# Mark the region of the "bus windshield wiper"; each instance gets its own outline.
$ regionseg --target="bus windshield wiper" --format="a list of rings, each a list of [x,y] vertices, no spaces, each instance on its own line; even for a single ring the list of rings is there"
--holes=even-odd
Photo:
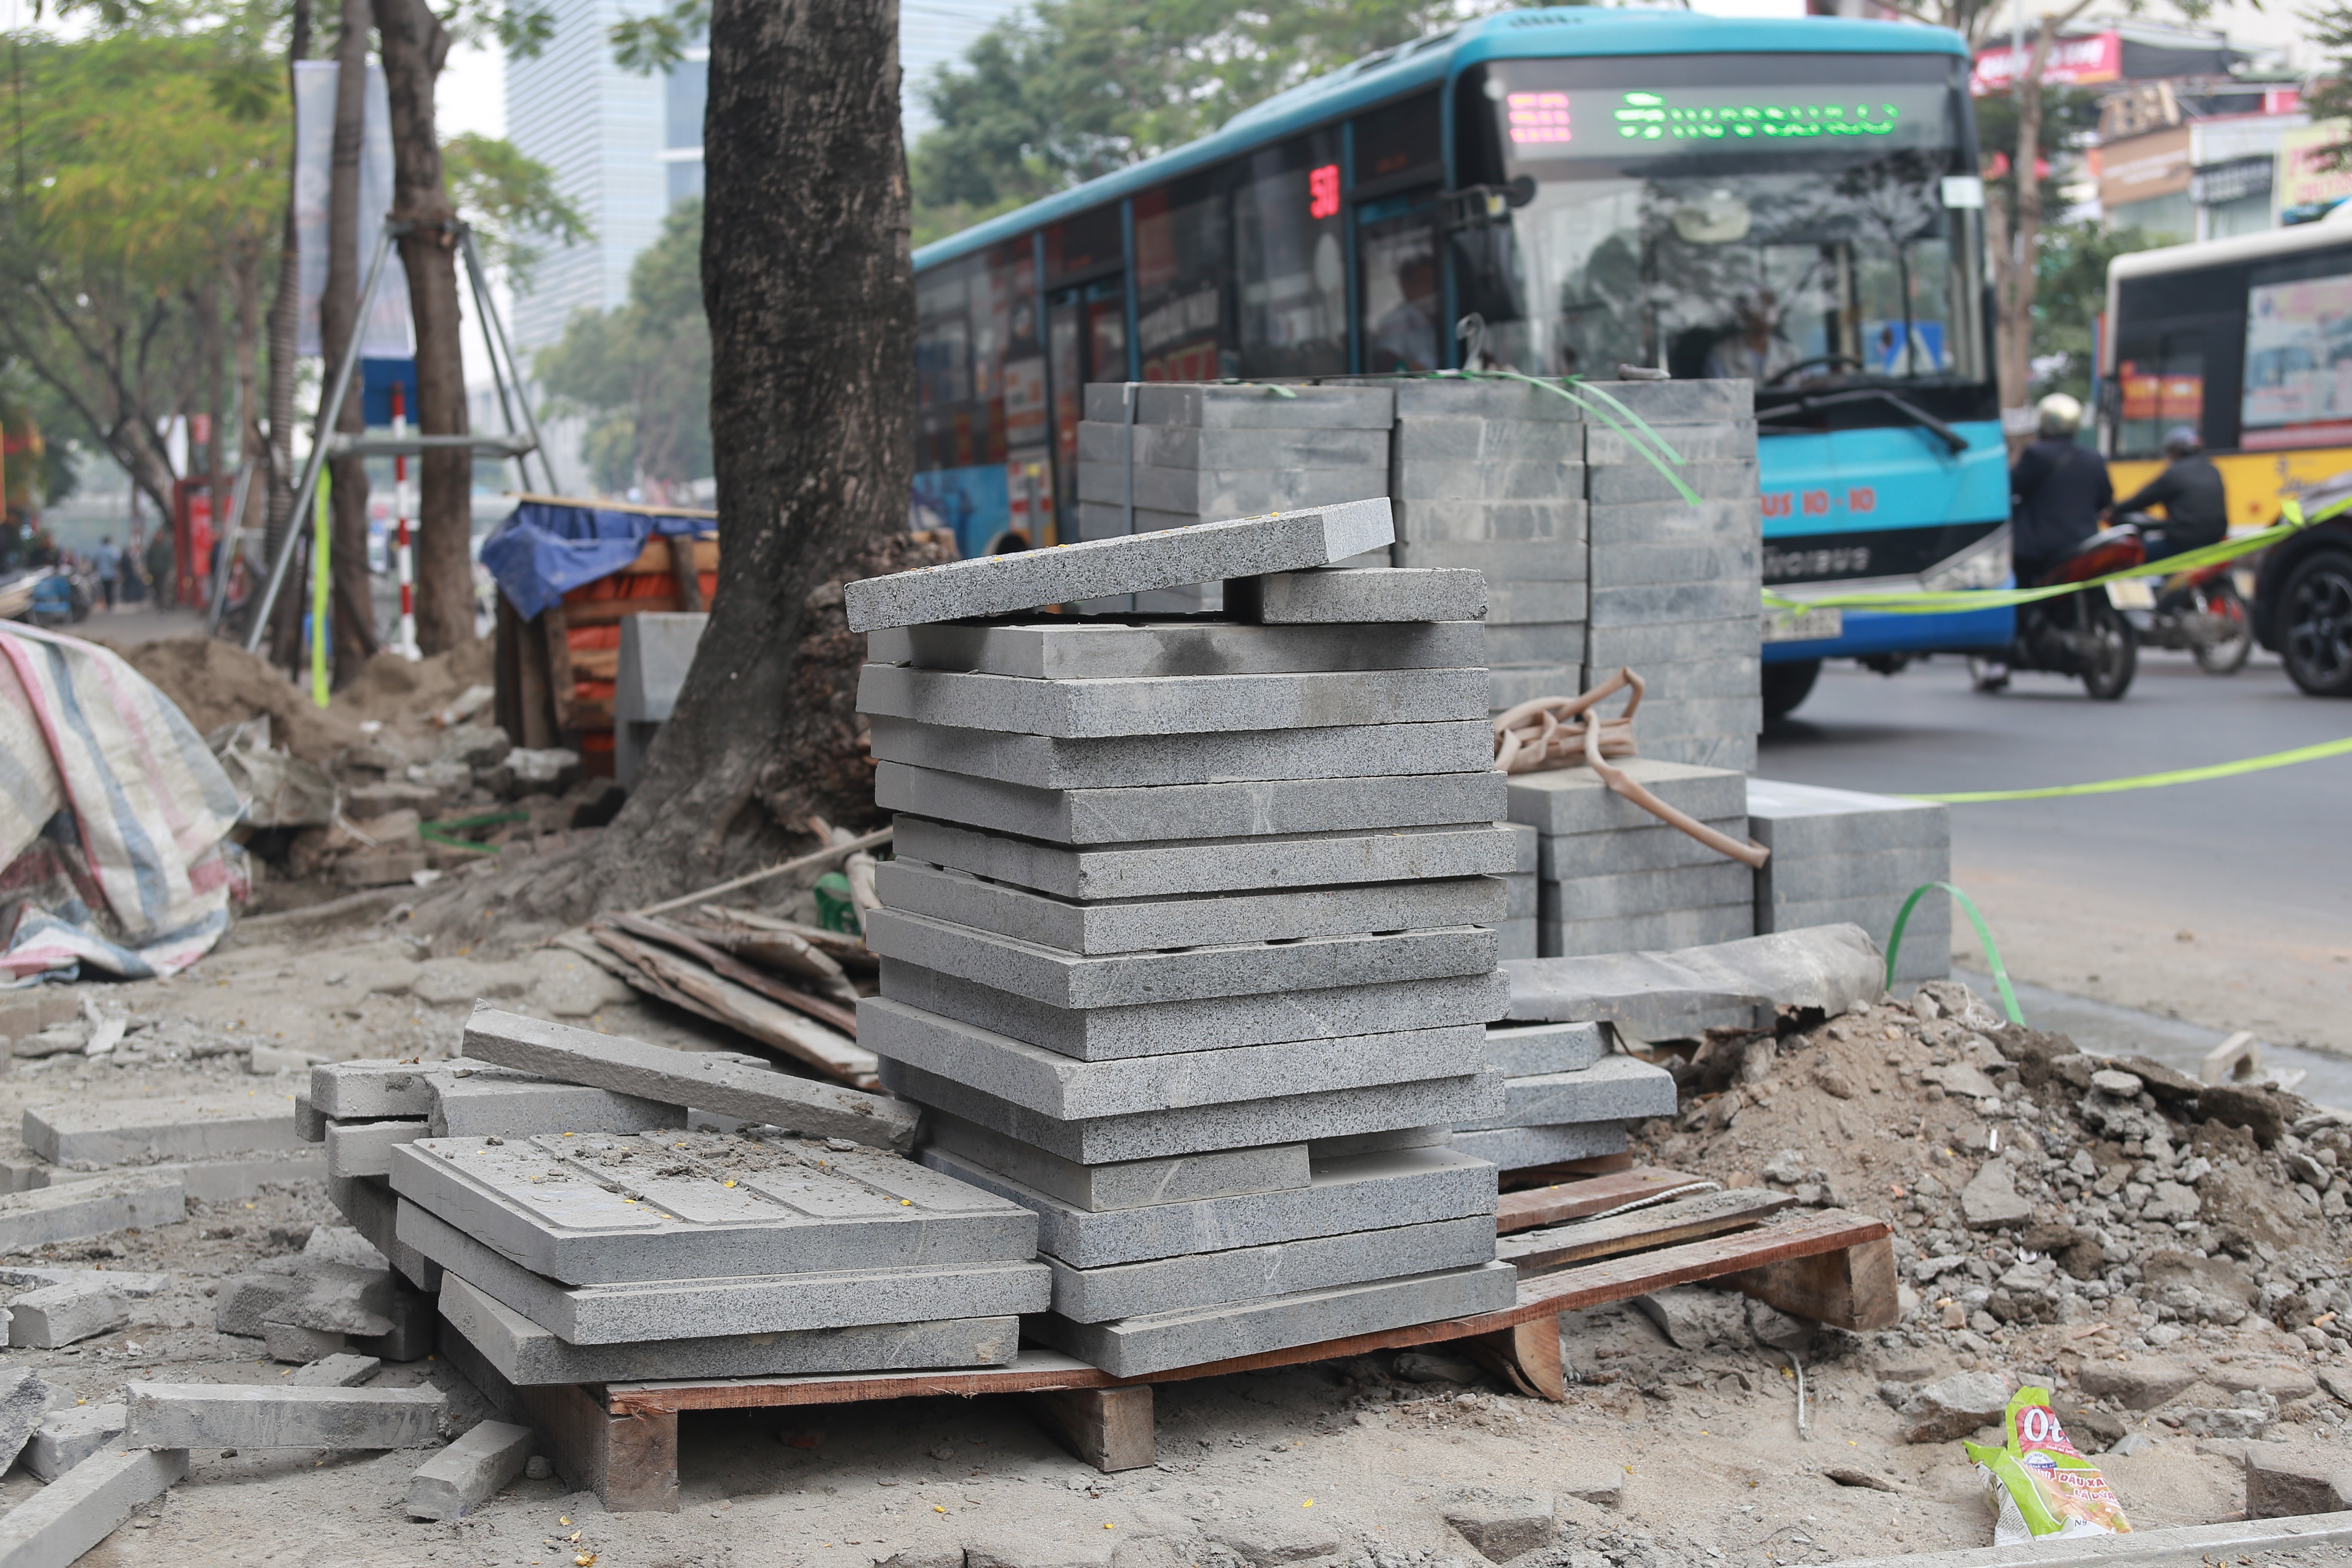
[[[1888,389],[1874,387],[1804,395],[1796,403],[1758,412],[1756,417],[1759,422],[1793,414],[1809,414],[1837,405],[1865,401],[1882,402],[1937,437],[1955,456],[1966,451],[1969,445],[1950,425]]]

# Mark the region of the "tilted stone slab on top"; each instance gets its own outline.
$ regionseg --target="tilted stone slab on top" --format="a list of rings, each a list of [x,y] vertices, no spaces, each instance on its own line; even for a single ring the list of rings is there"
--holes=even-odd
[[[1316,937],[1291,942],[1249,942],[1168,952],[1097,955],[1077,954],[896,910],[866,911],[866,942],[876,954],[960,976],[1060,1008],[1086,1009],[1447,977],[1491,971],[1497,961],[1492,929],[1471,926],[1389,933]]]
[[[429,1258],[572,1345],[604,1345],[1017,1314],[1043,1310],[1050,1298],[1050,1279],[1044,1266],[1029,1261],[984,1263],[568,1286],[525,1269],[479,1240],[404,1199],[399,1209],[398,1236]]]
[[[1047,1254],[1043,1259],[1054,1272],[1054,1312],[1076,1322],[1099,1323],[1124,1318],[1269,1299],[1288,1294],[1434,1271],[1481,1266],[1495,1260],[1494,1222],[1486,1215],[1472,1216],[1092,1269],[1075,1268]]]
[[[1007,1178],[944,1149],[933,1147],[919,1153],[927,1164],[1027,1206],[1040,1215],[1040,1251],[1076,1268],[1087,1268],[1477,1215],[1491,1221],[1497,1202],[1495,1167],[1447,1147],[1422,1147],[1317,1161],[1307,1186],[1103,1212],[1088,1212]]]
[[[1516,845],[1507,826],[1481,824],[1099,846],[1055,846],[903,815],[897,821],[894,850],[915,859],[1070,900],[1136,899],[1505,874],[1517,863]]]
[[[1009,1316],[954,1319],[590,1346],[574,1346],[465,1279],[448,1275],[438,1300],[442,1318],[515,1386],[879,1372],[1008,1364],[1018,1352],[1019,1318]]]
[[[1004,1178],[1084,1211],[1099,1212],[1154,1206],[1240,1194],[1301,1189],[1309,1184],[1311,1169],[1308,1144],[1268,1145],[1092,1165],[1067,1160],[947,1112],[934,1110],[926,1121],[927,1143]]]
[[[1229,615],[1265,626],[1351,625],[1477,621],[1486,617],[1488,590],[1484,573],[1470,569],[1413,569],[1375,566],[1354,570],[1284,573],[1227,581],[1224,607]]]
[[[1394,535],[1385,498],[945,563],[846,584],[843,594],[848,626],[853,632],[1005,614],[1049,605],[1323,565],[1392,542]]]
[[[471,1069],[461,1067],[435,1074],[436,1099],[428,1135],[436,1138],[490,1134],[511,1136],[538,1132],[622,1132],[685,1126],[685,1108],[600,1089],[550,1081],[501,1069]]]
[[[1052,1118],[1075,1121],[1459,1076],[1481,1071],[1486,1059],[1486,1030],[1477,1025],[1125,1058],[1108,1062],[1086,1062],[884,998],[868,997],[859,1004],[860,1037],[877,1053]]]
[[[1606,1026],[1592,1021],[1525,1024],[1505,1023],[1489,1026],[1485,1040],[1488,1063],[1509,1079],[1574,1071],[1592,1066],[1610,1054],[1611,1043]]]
[[[1072,739],[1463,720],[1486,710],[1486,681],[1484,668],[1036,680],[869,663],[861,670],[856,704],[860,714]]]
[[[1473,878],[1147,900],[1086,902],[1057,899],[900,858],[878,866],[876,888],[885,905],[1074,952],[1111,953],[1257,941],[1290,941],[1311,936],[1495,923],[1504,918],[1506,891],[1500,878]]]
[[[921,966],[885,958],[880,968],[884,996],[1082,1060],[1103,1060],[1487,1022],[1504,1016],[1509,990],[1499,971],[1449,978],[1094,1009],[1062,1009]]]
[[[1545,1127],[1495,1129],[1456,1131],[1453,1147],[1458,1152],[1490,1163],[1497,1169],[1507,1171],[1623,1153],[1629,1144],[1623,1123],[1615,1121],[1596,1121]]]
[[[1675,1084],[1665,1069],[1629,1056],[1610,1056],[1585,1068],[1510,1079],[1505,1083],[1506,1105],[1502,1115],[1485,1121],[1457,1123],[1457,1132],[1498,1127],[1549,1126],[1593,1121],[1615,1121],[1673,1115],[1677,1104]]]
[[[1488,771],[1290,781],[1261,781],[1086,790],[1045,790],[882,761],[877,768],[874,786],[877,807],[1053,843],[1111,844],[1491,823],[1505,810],[1505,774]]]
[[[731,1058],[717,1058],[530,1018],[478,1004],[466,1025],[463,1046],[467,1058],[664,1103],[688,1106],[818,1137],[838,1137],[876,1147],[904,1149],[911,1142],[919,1112],[898,1100],[748,1066]]]
[[[1118,1376],[1134,1376],[1425,1322],[1507,1309],[1516,1301],[1517,1271],[1509,1265],[1489,1262],[1475,1268],[1305,1291],[1271,1300],[1161,1312],[1108,1323],[1080,1324],[1055,1315],[1039,1320],[1034,1331],[1045,1342]]]
[[[540,1135],[514,1141],[467,1138],[426,1140],[400,1149],[392,1179],[396,1192],[540,1274],[575,1284],[991,1261],[1025,1257],[1034,1244],[1034,1217],[1000,1199],[942,1178],[912,1162],[863,1150],[835,1151],[817,1142],[677,1130],[641,1134]]]
[[[1093,679],[1294,673],[1378,669],[1473,668],[1485,664],[1483,627],[1474,616],[1429,625],[1255,625],[1209,618],[1072,617],[1008,624],[956,622],[879,630],[868,636],[868,658],[875,663],[1034,679]]]
[[[1090,789],[1475,772],[1492,765],[1491,724],[1484,716],[1428,723],[1394,723],[1193,734],[1066,739],[926,723],[876,715],[869,720],[872,752],[877,759],[1042,789]]]

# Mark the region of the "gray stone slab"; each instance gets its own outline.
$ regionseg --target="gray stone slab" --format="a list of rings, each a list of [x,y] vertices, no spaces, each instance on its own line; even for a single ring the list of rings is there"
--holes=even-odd
[[[394,1234],[397,1201],[387,1178],[331,1179],[326,1184],[330,1201],[351,1223],[352,1228],[401,1275],[419,1289],[430,1293],[439,1287],[439,1267],[398,1242]]]
[[[1673,500],[1591,505],[1588,512],[1588,531],[1595,548],[1682,543],[1719,543],[1738,541],[1761,541],[1761,510],[1753,499],[1703,500],[1694,505],[1676,497]]]
[[[1479,620],[1487,607],[1485,574],[1463,569],[1435,570],[1374,567],[1360,571],[1283,573],[1230,581],[1226,584],[1227,609],[1234,615],[1269,626],[1352,625]]]
[[[901,858],[878,866],[876,888],[885,906],[1003,933],[1023,941],[1078,953],[1113,953],[1244,941],[1288,941],[1333,934],[1492,923],[1505,913],[1506,889],[1499,879],[1486,878],[1382,883],[1354,887],[1103,902],[1067,901]],[[1534,914],[1532,879],[1528,881],[1529,915]]]
[[[1510,379],[1472,379],[1450,376],[1394,382],[1397,416],[1400,426],[1426,416],[1469,417],[1570,425],[1580,424],[1588,417],[1580,403],[1549,389]]]
[[[1606,1025],[1591,1022],[1499,1023],[1489,1026],[1485,1039],[1488,1062],[1506,1076],[1507,1098],[1508,1079],[1580,1070],[1601,1061],[1612,1049]]]
[[[466,1233],[404,1200],[399,1212],[399,1235],[447,1269],[572,1345],[617,1345],[888,1323],[926,1322],[953,1317],[996,1317],[1043,1310],[1050,1296],[1050,1279],[1044,1266],[1027,1261],[709,1279],[686,1278],[608,1285],[565,1286],[523,1268]]]
[[[1488,578],[1489,624],[1514,618],[1496,612],[1515,586],[1531,588],[1546,584],[1580,584],[1586,581],[1585,552],[1580,543],[1558,539],[1521,540],[1477,536],[1440,538],[1419,542],[1401,542],[1391,552],[1398,568],[1420,570],[1477,570]],[[1555,613],[1539,618],[1562,618]]]
[[[392,1184],[402,1198],[456,1226],[530,1270],[570,1284],[609,1284],[658,1278],[709,1278],[1018,1260],[1034,1249],[1034,1217],[1000,1198],[953,1183],[913,1162],[862,1150],[836,1151],[816,1142],[675,1130],[653,1133],[541,1134],[526,1139],[460,1138],[424,1140],[399,1149]]]
[[[1760,618],[1753,615],[1725,619],[1639,626],[1593,626],[1588,632],[1588,660],[1595,666],[1613,670],[1617,666],[1630,664],[1639,668],[1644,662],[1693,662],[1725,657],[1758,657],[1761,648]]]
[[[1538,903],[1538,879],[1534,872],[1522,875],[1514,875],[1501,879],[1507,889],[1505,914],[1506,920],[1535,918]]]
[[[1583,689],[1580,666],[1573,663],[1496,667],[1490,670],[1490,699],[1495,713],[1501,713],[1529,700],[1573,697]]]
[[[1453,1123],[1494,1114],[1503,1104],[1500,1075],[1475,1074],[1175,1109],[1068,1121],[1050,1118],[927,1071],[884,1058],[879,1068],[882,1079],[910,1098],[940,1108],[1073,1162],[1092,1165],[1220,1150],[1285,1143],[1438,1122]]]
[[[1091,597],[1319,566],[1393,542],[1388,502],[1384,499],[1233,521],[946,563],[847,584],[843,590],[848,626],[854,631],[1003,614]]]
[[[1102,1323],[1120,1319],[1236,1303],[1410,1275],[1482,1266],[1495,1259],[1494,1225],[1489,1216],[1475,1216],[1088,1269],[1076,1268],[1047,1254],[1043,1259],[1054,1272],[1053,1312],[1077,1323]]]
[[[1208,384],[1143,384],[1135,390],[1137,424],[1194,426],[1209,428],[1331,429],[1354,428],[1387,429],[1394,418],[1394,395],[1388,385],[1289,387]],[[1099,422],[1122,419],[1122,383],[1089,384],[1085,389],[1084,417]]]
[[[1510,964],[1507,973],[1512,991],[1511,1017],[1522,1021],[1601,1019],[1622,1024],[1643,1039],[1669,1038],[1668,1026],[1692,1013],[1736,1005],[1775,1005],[1818,1008],[1832,1016],[1881,995],[1882,961],[1865,933],[1851,927],[1756,937],[1723,945],[1681,951]]]
[[[1682,492],[1665,472],[1647,462],[1637,460],[1620,464],[1594,465],[1588,469],[1588,496],[1595,505],[1635,503],[1683,499]],[[1665,466],[1681,483],[1701,500],[1727,500],[1755,497],[1759,493],[1757,465],[1753,460],[1695,461]]]
[[[1733,618],[1752,605],[1760,613],[1760,587],[1753,578],[1744,581],[1738,579],[1605,586],[1596,583],[1590,588],[1588,620],[1594,627],[1645,626]]]
[[[1791,904],[1878,898],[1895,894],[1906,895],[1925,883],[1950,879],[1950,855],[1948,848],[1923,848],[1845,855],[1794,857],[1783,862],[1778,853],[1757,876],[1759,900]]]
[[[1570,881],[1585,878],[1725,864],[1721,852],[1667,824],[1651,818],[1654,826],[1542,837],[1538,874],[1542,881]],[[1746,817],[1735,816],[1701,820],[1703,824],[1744,843],[1748,831]]]
[[[1089,503],[1123,505],[1129,483],[1137,508],[1201,519],[1249,516],[1356,502],[1386,496],[1388,466],[1383,462],[1344,467],[1192,468],[1137,464],[1130,472],[1122,464],[1080,464],[1076,477],[1079,497]]]
[[[1560,581],[1512,577],[1490,583],[1490,603],[1487,619],[1490,629],[1489,663],[1496,662],[1493,629],[1505,627],[1584,624],[1587,609],[1587,588],[1581,578]]]
[[[1450,1143],[1453,1131],[1451,1124],[1437,1124],[1416,1128],[1403,1128],[1312,1141],[1308,1146],[1311,1161],[1317,1163],[1370,1152],[1445,1146]]]
[[[1584,1068],[1507,1079],[1506,1108],[1501,1116],[1457,1125],[1456,1133],[1507,1127],[1544,1127],[1674,1115],[1677,1104],[1675,1079],[1663,1068],[1628,1056],[1609,1056]]]
[[[1432,723],[1397,723],[1210,734],[1071,740],[927,724],[877,716],[868,721],[875,758],[1043,789],[1110,788],[1209,784],[1233,781],[1349,777],[1478,771],[1492,760],[1491,729],[1484,717]]]
[[[1095,1061],[1479,1023],[1504,1016],[1508,990],[1499,975],[1474,974],[1444,979],[1160,1004],[1114,1009],[1065,1010],[898,960],[883,960],[881,994],[894,1000],[1083,1060]]]
[[[1485,711],[1485,673],[1479,668],[1347,671],[1265,675],[1218,675],[1047,681],[868,664],[860,674],[857,704],[862,714],[1069,739],[1453,721]]]
[[[0,1285],[29,1289],[93,1280],[103,1283],[120,1294],[133,1300],[152,1298],[170,1287],[173,1278],[168,1273],[113,1269],[103,1268],[60,1268],[0,1263]]]
[[[1411,553],[1392,558],[1416,565],[1437,564],[1424,553],[1435,546],[1445,565],[1478,564],[1493,577],[1504,577],[1512,563],[1525,563],[1529,575],[1555,581],[1583,581],[1586,575],[1584,501],[1563,495],[1547,499],[1401,499],[1395,503],[1400,548]]]
[[[1749,695],[1738,697],[1678,699],[1655,697],[1644,701],[1635,723],[1646,750],[1651,741],[1694,735],[1752,737],[1761,730],[1760,696]]]
[[[467,1281],[451,1274],[439,1300],[447,1331],[457,1332],[514,1386],[795,1375],[1010,1364],[1019,1349],[1019,1318],[1012,1316],[957,1319],[593,1346],[573,1346]]]
[[[1306,1291],[1268,1300],[1182,1310],[1097,1324],[1079,1324],[1055,1315],[1038,1320],[1030,1330],[1046,1342],[1118,1376],[1131,1376],[1507,1308],[1516,1300],[1517,1273],[1511,1266],[1490,1262],[1475,1268]]]
[[[310,1329],[278,1321],[264,1321],[262,1336],[266,1352],[271,1360],[283,1363],[304,1364],[348,1352],[349,1335],[340,1331]]]
[[[1893,922],[1912,889],[1877,894],[1811,900],[1774,900],[1759,917],[1769,916],[1776,931],[1851,923],[1863,928],[1881,947],[1891,932]],[[1921,900],[1906,928],[1904,946],[1906,951],[1916,942],[1933,945],[1941,932],[1947,942],[1953,928],[1948,900],[1932,893]]]
[[[1122,467],[1129,458],[1140,465],[1192,468],[1343,468],[1379,467],[1389,461],[1388,432],[1371,427],[1316,430],[1215,427],[1139,423],[1131,427],[1120,422],[1087,420],[1077,426],[1078,462]]]
[[[1460,1076],[1479,1071],[1485,1063],[1484,1028],[1477,1025],[1086,1062],[887,999],[866,998],[859,1005],[860,1039],[879,1055],[1055,1120],[1070,1121]]]
[[[919,1157],[961,1180],[995,1191],[1039,1214],[1041,1251],[1076,1268],[1087,1268],[1478,1215],[1492,1223],[1496,1190],[1493,1167],[1445,1146],[1390,1151],[1317,1162],[1307,1187],[1234,1195],[1104,1212],[1088,1212],[1000,1175],[940,1147],[926,1148]]]
[[[352,1388],[364,1384],[382,1370],[383,1361],[376,1355],[346,1352],[328,1355],[293,1371],[285,1380],[285,1386]]]
[[[1508,790],[1509,820],[1536,826],[1539,834],[1555,837],[1660,826],[1659,819],[1635,803],[1615,794],[1589,768],[1574,767],[1511,775]],[[1615,766],[1664,802],[1704,822],[1742,816],[1746,809],[1745,776],[1728,771],[1691,767],[1637,756],[1622,760]],[[1638,732],[1647,706],[1635,721]]]
[[[1307,1144],[1270,1145],[1094,1165],[1070,1161],[942,1110],[932,1110],[926,1122],[928,1143],[1009,1180],[1088,1212],[1104,1212],[1306,1187],[1311,1174]]]
[[[684,1127],[685,1108],[603,1089],[532,1079],[526,1075],[460,1068],[436,1075],[436,1100],[427,1126],[430,1136],[520,1135],[537,1132],[621,1132]]]
[[[1571,456],[1561,458],[1445,458],[1413,457],[1397,460],[1392,468],[1400,539],[1416,536],[1406,528],[1402,503],[1409,500],[1583,501],[1584,463]],[[1572,529],[1581,523],[1581,505],[1577,506],[1566,524]],[[1556,530],[1525,537],[1552,537]]]
[[[874,788],[877,807],[1059,844],[1124,844],[1176,839],[1221,838],[1495,822],[1504,812],[1504,776],[1492,771],[1328,779],[1132,786],[1100,790],[1039,790],[993,780],[882,761],[877,767]]]
[[[1653,425],[1653,429],[1669,450],[1685,461],[1714,461],[1754,458],[1758,450],[1758,425],[1751,419]],[[1656,448],[1646,441],[1637,442],[1633,435],[1593,422],[1585,426],[1584,459],[1594,466],[1644,461],[1642,447]]]
[[[1575,422],[1465,415],[1418,415],[1399,420],[1391,438],[1391,470],[1428,462],[1537,460],[1581,461],[1588,444],[1581,427]]]
[[[13,1347],[56,1350],[113,1331],[130,1322],[129,1301],[100,1277],[89,1279],[47,1286],[18,1295],[10,1305],[6,1341]]]
[[[1538,870],[1540,863],[1540,832],[1533,824],[1512,823],[1507,825],[1517,846],[1517,858],[1512,868],[1513,876],[1531,876]]]
[[[1494,703],[1497,683],[1492,676],[1492,668],[1530,665],[1579,668],[1585,663],[1586,628],[1580,620],[1559,621],[1496,626],[1489,629],[1490,655],[1489,702]]]
[[[103,1177],[0,1196],[0,1252],[25,1251],[47,1243],[91,1238],[136,1226],[141,1228],[184,1222],[186,1190],[180,1174],[142,1172]]]
[[[1249,942],[1162,952],[1080,955],[902,910],[868,910],[865,920],[866,945],[878,955],[975,981],[1059,1008],[1088,1009],[1447,977],[1491,971],[1496,962],[1492,930],[1471,926],[1391,933],[1315,937],[1290,942]]]
[[[521,1475],[537,1441],[530,1427],[491,1420],[481,1421],[420,1467],[412,1476],[404,1504],[409,1518],[426,1521],[446,1521],[460,1518],[494,1496],[499,1489]]]
[[[108,1448],[97,1452],[0,1517],[0,1561],[14,1568],[68,1568],[119,1528],[140,1508],[162,1496],[186,1475],[189,1457],[185,1447],[156,1450]]]
[[[904,1149],[911,1142],[917,1118],[912,1109],[889,1099],[709,1057],[532,1019],[478,1004],[466,1025],[462,1048],[468,1058],[650,1100],[732,1115],[816,1137],[840,1137],[875,1147]]]
[[[868,637],[868,657],[873,662],[1036,679],[1096,679],[1475,667],[1486,663],[1482,626],[1475,615],[1450,621],[1380,625],[1264,625],[1216,620],[1112,620],[1092,617],[1007,624],[948,623],[879,630]],[[1286,583],[1304,574],[1280,574]]]
[[[1538,922],[1538,952],[1544,956],[1579,956],[1675,949],[1738,941],[1755,933],[1752,903],[1734,904],[1571,922]]]
[[[1608,405],[1619,423],[1629,422],[1629,415],[1653,426],[1752,420],[1754,416],[1753,382],[1744,379],[1700,379],[1660,381],[1618,381],[1585,384],[1579,389],[1589,395],[1614,400]],[[1596,417],[1587,421],[1595,425],[1608,423]]]
[[[1653,737],[1644,741],[1644,746],[1662,760],[1747,772],[1754,768],[1759,752],[1755,731],[1723,735],[1706,735],[1684,737]]]
[[[310,1077],[310,1100],[318,1115],[339,1120],[366,1121],[429,1116],[432,1109],[431,1072],[441,1064],[429,1068],[415,1063],[394,1060],[358,1060],[314,1065]]]
[[[1664,715],[1685,700],[1732,697],[1754,700],[1761,690],[1761,659],[1749,653],[1718,655],[1700,660],[1646,660],[1636,667],[1647,688],[1636,727],[1645,734],[1654,714]],[[1593,667],[1587,669],[1587,679],[1596,683],[1614,673],[1614,666],[1607,669]]]
[[[127,1424],[126,1405],[120,1401],[65,1407],[46,1415],[21,1454],[26,1468],[47,1485],[121,1437]]]
[[[1537,957],[1538,946],[1536,918],[1530,914],[1506,920],[1498,928],[1498,953],[1501,961]]]
[[[375,1121],[328,1121],[324,1142],[328,1175],[338,1178],[389,1175],[393,1146],[427,1134],[428,1123],[418,1119]]]
[[[352,1389],[290,1386],[278,1382],[260,1385],[142,1383],[128,1385],[126,1441],[140,1447],[158,1448],[226,1448],[398,1449],[437,1444],[447,1396],[431,1387]]]
[[[1778,856],[1798,857],[1949,847],[1949,811],[1946,805],[1780,781],[1750,779],[1748,793],[1751,831]]]
[[[1619,917],[1653,915],[1676,910],[1735,903],[1753,896],[1755,872],[1744,863],[1717,858],[1711,863],[1664,869],[1587,877],[1539,883],[1538,921],[1548,923],[1581,922]]]
[[[1594,546],[1591,552],[1591,580],[1596,591],[1630,586],[1715,582],[1742,582],[1760,589],[1760,542],[1753,538],[1705,542],[1634,543],[1612,542]]]
[[[1567,1161],[1594,1158],[1623,1152],[1627,1146],[1626,1131],[1621,1123],[1597,1122],[1552,1127],[1514,1128],[1457,1132],[1454,1146],[1461,1152],[1488,1162],[1501,1171],[1517,1170]]]
[[[26,1109],[21,1131],[25,1145],[38,1157],[53,1163],[115,1164],[305,1147],[292,1123],[292,1094],[269,1091],[246,1095],[89,1100]]]

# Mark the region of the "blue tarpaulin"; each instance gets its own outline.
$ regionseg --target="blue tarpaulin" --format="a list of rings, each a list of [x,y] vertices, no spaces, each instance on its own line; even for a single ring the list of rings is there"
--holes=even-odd
[[[481,545],[480,558],[520,616],[532,619],[560,601],[565,592],[623,570],[637,558],[649,537],[656,533],[667,537],[707,535],[715,531],[715,522],[708,517],[670,515],[530,500],[523,502]]]

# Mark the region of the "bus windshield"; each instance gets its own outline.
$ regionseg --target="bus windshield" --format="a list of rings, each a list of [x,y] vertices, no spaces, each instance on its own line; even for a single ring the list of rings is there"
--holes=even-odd
[[[1454,237],[1458,310],[1484,318],[1487,357],[1530,374],[1614,376],[1621,363],[1664,368],[1678,378],[1748,377],[1763,405],[1776,395],[1899,384],[1906,394],[1987,380],[1981,307],[1981,183],[1976,176],[1959,68],[1942,56],[1787,56],[1500,60],[1465,100],[1492,110],[1483,161],[1502,199],[1457,205]]]

